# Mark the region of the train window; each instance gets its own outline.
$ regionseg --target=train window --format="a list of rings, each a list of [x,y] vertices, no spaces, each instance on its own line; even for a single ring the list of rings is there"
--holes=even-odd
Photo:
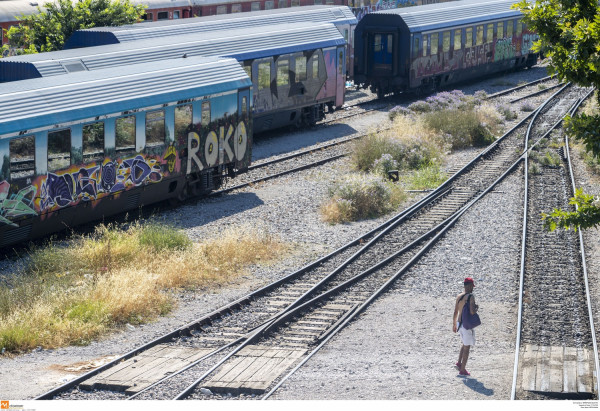
[[[54,171],[66,168],[70,165],[71,133],[71,129],[65,129],[48,133],[48,171]]]
[[[295,62],[295,64],[296,82],[303,81],[307,80],[307,76],[306,57],[302,56],[303,57],[296,57]]]
[[[168,19],[168,12],[158,12],[157,17],[158,20],[164,20]]]
[[[274,8],[274,0],[269,0],[265,1],[265,10],[275,9]]]
[[[174,11],[173,14],[173,19],[179,19],[180,17],[180,11],[178,10],[176,11]]]
[[[342,75],[343,74],[344,58],[344,54],[342,50],[340,50],[338,54],[338,74]],[[391,37],[390,35],[389,37]],[[388,48],[389,50],[389,47]]]
[[[486,27],[485,38],[485,42],[487,43],[491,43],[493,40],[493,24],[487,24]]]
[[[146,13],[142,18],[147,21],[153,21],[153,13]]]
[[[439,41],[439,33],[432,33],[430,36],[431,46],[430,44],[431,50],[431,55],[437,55],[438,51]]]
[[[381,50],[381,35],[377,34],[374,38],[373,49],[374,47],[374,52],[380,52]]]
[[[387,38],[387,53],[391,54],[393,51],[393,35],[388,35]]]
[[[211,108],[210,101],[204,101],[203,103],[202,101],[201,114],[201,124],[205,126],[210,124],[211,120]]]
[[[252,2],[251,5],[251,11],[257,11],[261,10],[260,6],[260,2]]]
[[[246,115],[248,110],[247,109],[247,98],[246,96],[242,96],[242,115]]]
[[[104,122],[95,122],[97,123],[88,124],[83,126],[83,159],[85,163],[89,162],[101,160],[104,158],[104,141],[105,135]]]
[[[247,74],[250,79],[252,80],[252,66],[250,65],[244,65],[243,68]]]
[[[458,50],[462,49],[462,29],[458,29],[454,31],[454,50]]]
[[[18,138],[11,140],[9,144],[10,160],[10,175],[11,179],[16,179],[34,176],[35,172],[35,140],[34,135],[30,136]]]
[[[504,22],[499,22],[497,25],[497,39],[500,39],[504,37]]]
[[[516,32],[517,37],[521,36],[522,34],[523,29],[523,25],[522,25],[521,21],[518,21],[516,26],[517,34]]]
[[[136,121],[135,116],[128,116],[126,117],[117,118],[115,124],[115,136],[116,142],[115,147],[117,152],[130,151],[135,151]]]
[[[417,37],[418,38],[414,38],[414,43],[413,48],[414,52],[413,53],[415,57],[418,57],[420,41],[421,40]]]
[[[344,29],[344,38],[346,42],[347,43],[348,43],[349,37],[349,31],[348,29]]]
[[[472,47],[473,45],[473,29],[471,28],[466,28],[465,31],[465,47]]]
[[[312,59],[312,77],[316,79],[317,78],[319,77],[319,60],[318,56],[313,56]]]
[[[445,31],[443,34],[443,43],[442,41],[443,52],[449,52],[450,48],[450,31]]]
[[[478,45],[482,45],[483,43],[483,39],[484,29],[483,25],[481,25],[476,27],[476,44]]]
[[[513,26],[513,21],[508,21],[507,24],[506,36],[508,37],[512,37],[514,35]]]
[[[238,13],[242,11],[242,5],[240,4],[232,4],[231,14],[232,13]]]
[[[296,7],[300,6],[300,1],[298,0],[291,0],[291,5],[292,7]]]
[[[193,109],[191,104],[186,105],[175,106],[175,133],[176,141],[187,141],[187,133],[190,126],[193,122]]]
[[[277,65],[277,86],[284,86],[289,84],[289,60],[285,59],[286,60],[278,60]]]
[[[271,77],[270,68],[270,64],[271,63],[268,62],[264,63],[259,63],[258,68],[258,77],[259,89],[263,89],[268,88],[270,87]]]
[[[221,6],[217,6],[216,13],[218,15],[227,14],[227,6],[225,5],[219,5]]]
[[[322,0],[314,0],[314,4],[317,5],[321,5],[323,4]]]
[[[164,144],[165,140],[165,114],[164,110],[159,110],[146,113],[146,146],[153,146],[157,145]]]
[[[278,8],[284,8],[288,7],[288,5],[287,0],[278,0]]]
[[[423,56],[427,56],[427,51],[428,35],[423,35]]]

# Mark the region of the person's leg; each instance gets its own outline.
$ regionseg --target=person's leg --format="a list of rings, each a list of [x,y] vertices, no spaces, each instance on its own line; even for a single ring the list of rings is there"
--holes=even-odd
[[[459,367],[460,369],[462,362],[463,354],[465,345],[463,343],[460,350],[458,359],[457,364]]]
[[[468,359],[470,348],[470,346],[468,345],[463,345],[463,349],[461,350],[462,356],[461,366],[460,371],[462,371],[462,372],[466,371],[466,364]]]

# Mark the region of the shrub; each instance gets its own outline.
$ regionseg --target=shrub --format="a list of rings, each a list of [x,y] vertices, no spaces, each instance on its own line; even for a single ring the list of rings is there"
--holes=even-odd
[[[383,177],[387,177],[389,171],[398,169],[398,162],[389,154],[384,154],[373,163],[372,170],[376,173],[382,175]]]
[[[524,112],[531,112],[535,110],[535,106],[532,103],[526,102],[522,104],[520,109]]]
[[[418,170],[412,175],[410,179],[409,184],[410,189],[417,190],[431,189],[436,188],[441,184],[447,179],[447,174],[441,171],[440,166],[437,164],[432,163]]]
[[[480,120],[478,113],[474,110],[443,110],[445,111],[434,112],[424,115],[425,124],[429,127],[443,135],[449,145],[454,149],[467,147],[473,145],[479,145],[488,144],[495,139],[492,134],[486,126]]]
[[[413,112],[407,108],[402,106],[396,106],[390,110],[388,114],[389,118],[389,119],[393,121],[396,117],[401,116],[409,115]]]
[[[426,128],[421,120],[403,116],[395,119],[393,129],[377,134],[372,134],[358,141],[353,147],[352,161],[355,168],[361,171],[371,171],[376,161],[380,159],[387,154],[396,162],[399,169],[415,169],[441,158],[442,154],[441,139],[436,139],[434,131]]]
[[[511,106],[507,104],[499,104],[496,106],[496,110],[503,116],[505,120],[513,120],[517,118],[518,116],[516,112],[512,110]]]
[[[432,108],[428,102],[420,100],[409,105],[408,108],[411,111],[417,113],[424,113],[431,112]]]
[[[533,162],[530,162],[529,165],[529,173],[533,175],[536,175],[541,173],[541,170],[537,163]]]
[[[378,217],[395,209],[406,198],[402,188],[376,175],[370,174],[352,174],[332,186],[329,190],[329,199],[321,207],[322,219],[331,224]]]

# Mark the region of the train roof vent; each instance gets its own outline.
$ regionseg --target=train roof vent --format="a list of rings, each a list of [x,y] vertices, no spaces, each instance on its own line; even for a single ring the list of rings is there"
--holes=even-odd
[[[69,73],[75,72],[86,71],[87,71],[87,69],[81,61],[76,61],[78,62],[61,63],[66,71]]]
[[[334,16],[339,17],[344,17],[344,13],[339,9],[333,9],[332,11],[334,15]]]

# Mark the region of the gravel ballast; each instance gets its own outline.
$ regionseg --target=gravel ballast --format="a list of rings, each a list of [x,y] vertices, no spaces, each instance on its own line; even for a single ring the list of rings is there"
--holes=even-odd
[[[520,213],[515,211],[521,204],[520,177],[515,173],[475,206],[417,267],[333,340],[277,392],[274,399],[509,399],[514,354],[516,287],[518,268]],[[343,159],[330,164],[288,176],[223,196],[205,199],[166,212],[154,218],[180,226],[195,242],[213,236],[227,228],[246,224],[267,230],[296,245],[294,253],[273,265],[254,267],[236,282],[220,289],[180,293],[177,310],[153,323],[124,329],[84,347],[69,347],[53,350],[39,350],[12,358],[0,357],[0,396],[7,399],[31,399],[79,375],[75,368],[110,356],[121,355],[242,296],[250,291],[288,274],[353,239],[389,218],[332,226],[319,221],[319,207],[331,180],[348,172],[347,160]],[[265,158],[318,143],[365,132],[388,122],[387,111],[377,111],[320,129],[298,132],[275,139],[255,139],[254,159]],[[461,280],[467,275],[474,276],[483,322],[467,368],[473,373],[471,379],[458,378],[453,365],[458,357],[459,337],[450,330],[454,298],[461,290]],[[461,88],[467,94],[483,88],[490,93],[544,76],[544,69],[536,68]],[[475,155],[475,149],[450,156],[448,168]],[[495,210],[493,219],[489,217],[489,210]]]

